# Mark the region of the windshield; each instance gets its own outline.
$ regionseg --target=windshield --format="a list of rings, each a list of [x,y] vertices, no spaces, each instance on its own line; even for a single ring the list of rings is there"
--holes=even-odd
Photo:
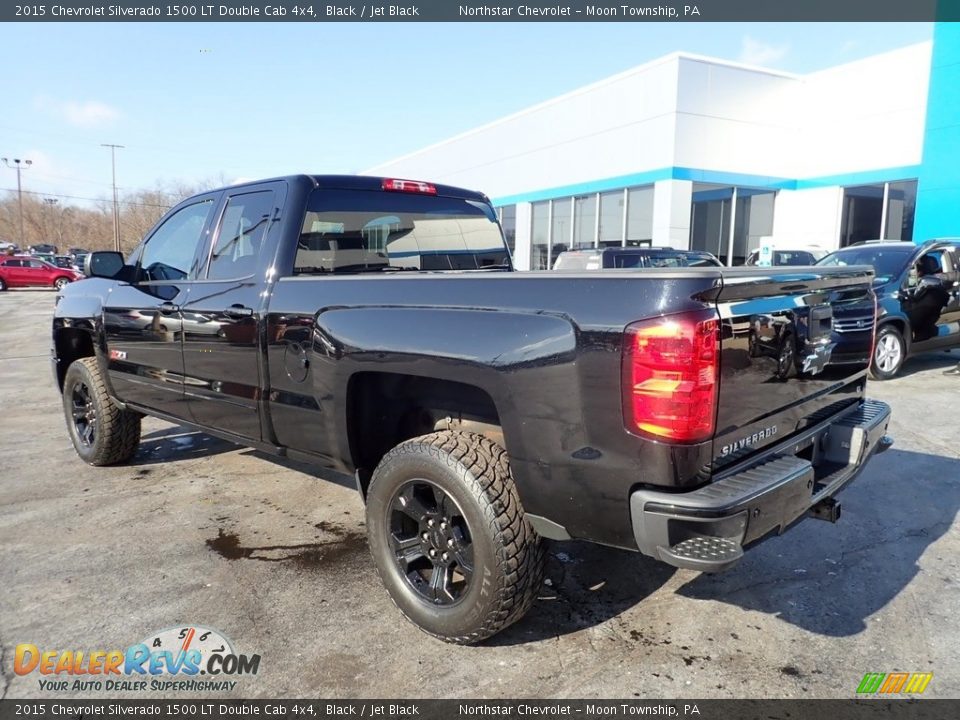
[[[817,262],[818,266],[872,265],[875,272],[875,282],[887,282],[901,273],[915,250],[915,246],[907,243],[908,247],[884,248],[859,247],[842,249],[828,255]]]
[[[458,198],[421,194],[352,190],[314,190],[309,201],[300,235],[294,269],[294,274],[365,272],[399,270],[473,270],[489,268],[511,269],[509,255],[492,207],[486,203]]]

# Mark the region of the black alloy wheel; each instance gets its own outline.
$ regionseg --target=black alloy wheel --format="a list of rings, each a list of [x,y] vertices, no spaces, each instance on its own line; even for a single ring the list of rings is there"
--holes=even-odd
[[[513,479],[506,450],[488,437],[468,432],[440,431],[401,442],[379,460],[367,490],[366,522],[369,545],[376,569],[391,599],[408,619],[424,631],[449,643],[474,644],[494,635],[523,616],[536,599],[542,584],[545,548],[523,510]]]
[[[462,511],[453,499],[438,486],[425,479],[414,479],[399,488],[390,503],[389,540],[398,564],[409,585],[421,598],[438,606],[449,606],[457,603],[469,589],[474,573],[473,547],[469,527]]]
[[[96,408],[89,388],[85,382],[80,381],[74,385],[71,395],[72,415],[76,436],[85,447],[92,447],[96,441],[97,425],[97,417]]]

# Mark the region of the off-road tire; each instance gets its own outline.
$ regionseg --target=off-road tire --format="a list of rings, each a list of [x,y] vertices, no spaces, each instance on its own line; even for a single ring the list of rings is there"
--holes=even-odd
[[[524,514],[511,474],[507,452],[492,440],[479,434],[443,431],[405,441],[387,453],[376,467],[368,490],[366,514],[369,543],[376,569],[392,600],[406,617],[425,632],[446,642],[467,645],[487,639],[523,617],[535,600],[542,585],[546,548]],[[391,501],[412,480],[427,480],[453,499],[466,520],[472,542],[474,569],[470,583],[456,604],[441,606],[432,605],[412,588],[398,562],[390,537]]]
[[[63,393],[63,407],[69,434],[78,455],[87,463],[96,466],[106,466],[125,462],[134,456],[139,445],[141,432],[141,415],[132,411],[119,409],[110,399],[105,381],[95,357],[87,357],[76,360],[69,366],[64,380]],[[74,392],[80,384],[87,389],[91,406],[95,414],[96,425],[91,442],[84,442],[74,416]]]
[[[873,354],[870,359],[869,372],[870,378],[878,381],[888,380],[896,376],[902,368],[907,356],[906,344],[902,334],[896,326],[890,323],[878,327],[873,350]],[[899,360],[895,362],[894,366],[885,370],[878,365],[878,353],[883,342],[894,342],[899,344]]]

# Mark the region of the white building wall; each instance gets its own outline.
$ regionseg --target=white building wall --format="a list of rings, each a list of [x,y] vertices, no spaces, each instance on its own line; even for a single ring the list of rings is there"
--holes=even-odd
[[[795,104],[800,80],[794,75],[718,62],[710,59],[685,57],[680,59],[674,162],[675,166],[774,177],[792,177],[797,122]]]
[[[813,178],[868,170],[918,165],[921,161],[932,43],[924,42],[805,76],[798,93],[799,145],[802,150],[794,177]]]

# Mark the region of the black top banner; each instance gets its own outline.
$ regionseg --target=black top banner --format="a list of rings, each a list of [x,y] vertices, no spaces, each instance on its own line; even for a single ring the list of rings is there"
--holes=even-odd
[[[960,2],[949,0],[696,0],[647,2],[640,0],[542,0],[483,2],[472,0],[406,0],[395,3],[331,0],[320,2],[297,0],[190,2],[165,3],[140,0],[65,0],[61,2],[5,3],[0,8],[0,20],[8,22],[304,22],[607,22],[831,21],[836,22],[874,21],[895,22],[924,21],[960,21]]]
[[[881,720],[945,720],[958,717],[960,701],[915,699],[865,700],[533,700],[514,699],[488,700],[218,700],[199,698],[184,700],[78,700],[62,699],[0,700],[0,720],[33,719],[150,717],[165,720],[216,720],[220,718],[255,718],[328,720],[350,718],[378,720],[556,720],[563,718],[608,719],[675,718],[689,720]]]

